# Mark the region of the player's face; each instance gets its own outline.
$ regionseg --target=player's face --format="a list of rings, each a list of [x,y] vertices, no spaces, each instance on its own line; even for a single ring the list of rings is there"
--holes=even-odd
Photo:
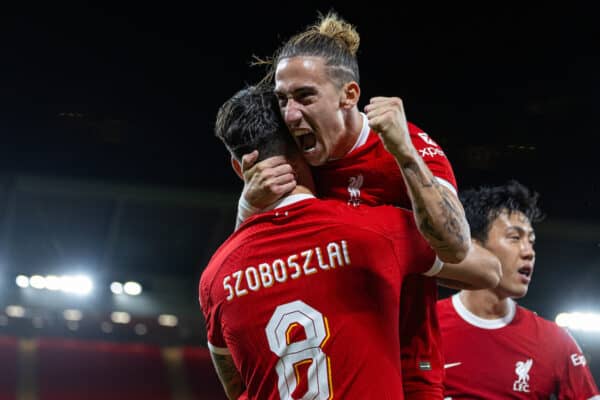
[[[499,285],[495,290],[501,297],[519,298],[524,296],[527,292],[534,268],[535,256],[534,246],[535,235],[529,220],[522,212],[514,212],[510,215],[504,211],[494,221],[489,231],[485,247],[497,256],[501,262],[503,275]]]
[[[280,60],[277,66],[275,78],[275,92],[279,100],[280,109],[286,124],[308,163],[313,166],[322,165],[330,159],[342,158],[347,150],[344,146],[345,133],[344,114],[341,104],[343,97],[343,89],[337,88],[328,75],[326,69],[323,58],[310,56],[299,56]]]

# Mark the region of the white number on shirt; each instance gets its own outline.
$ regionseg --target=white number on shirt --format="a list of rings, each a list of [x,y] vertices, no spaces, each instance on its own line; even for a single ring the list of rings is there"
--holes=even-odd
[[[276,367],[279,393],[282,400],[292,399],[292,394],[300,382],[300,377],[298,373],[298,366],[310,362],[307,373],[307,391],[301,399],[308,399],[323,400],[330,399],[330,371],[329,360],[326,354],[322,351],[322,347],[329,337],[329,331],[326,320],[320,312],[301,301],[297,300],[277,307],[265,329],[270,348],[279,358]],[[304,329],[306,339],[290,343],[289,334],[292,329],[300,326]]]

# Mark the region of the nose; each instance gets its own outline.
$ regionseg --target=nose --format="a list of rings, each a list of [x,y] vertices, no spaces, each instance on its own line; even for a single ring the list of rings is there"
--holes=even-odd
[[[302,114],[298,103],[292,99],[289,99],[286,105],[284,112],[284,118],[286,125],[293,127],[299,125],[302,118]]]
[[[526,259],[527,260],[533,260],[535,256],[535,252],[533,242],[532,244],[529,240],[525,240],[522,245],[521,254],[522,258]]]

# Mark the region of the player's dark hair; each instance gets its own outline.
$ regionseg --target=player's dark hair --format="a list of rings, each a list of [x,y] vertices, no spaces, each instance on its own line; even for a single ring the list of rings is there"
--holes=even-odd
[[[276,96],[274,95],[271,87],[259,86],[251,86],[239,91],[223,104],[218,111],[215,126],[215,135],[222,140],[229,151],[240,161],[242,156],[255,150],[259,151],[259,161],[272,156],[279,155],[292,156],[297,154],[297,147],[284,122],[280,113]]]
[[[503,185],[490,187],[484,186],[474,189],[470,189],[462,192],[460,196],[470,228],[472,237],[482,242],[486,241],[488,236],[489,230],[494,221],[501,213],[506,212],[510,215],[514,212],[521,212],[528,218],[531,223],[538,222],[544,217],[537,203],[539,195],[537,192],[533,192],[529,189],[515,180],[512,180]]]

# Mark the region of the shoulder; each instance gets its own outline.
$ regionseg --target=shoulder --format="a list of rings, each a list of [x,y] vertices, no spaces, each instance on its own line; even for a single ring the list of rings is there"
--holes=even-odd
[[[523,307],[518,307],[519,311],[522,313],[523,317],[535,324],[538,330],[539,337],[544,339],[549,344],[564,344],[568,343],[577,344],[567,329],[559,326],[553,321],[543,318],[533,311],[530,310]]]
[[[436,309],[438,317],[439,323],[443,324],[458,317],[453,305],[452,300],[453,296],[451,296],[437,301],[436,305]]]
[[[201,299],[210,295],[213,283],[220,275],[226,274],[230,265],[234,264],[235,260],[240,258],[244,248],[251,242],[248,238],[245,227],[241,227],[224,242],[219,247],[215,252],[202,272],[200,279],[199,286]]]
[[[446,298],[438,300],[436,303],[436,306],[439,313],[439,311],[443,311],[445,312],[452,309],[452,298],[451,296]]]
[[[395,239],[402,237],[415,237],[416,234],[420,235],[417,228],[412,211],[399,207],[388,205],[381,205],[377,206],[371,206],[349,207],[345,212],[348,217],[345,222],[354,226],[361,231],[376,232],[385,235],[390,235]]]
[[[425,131],[416,125],[408,121],[407,124],[409,129],[409,133],[413,141],[419,141],[426,145],[437,147],[439,146]]]

